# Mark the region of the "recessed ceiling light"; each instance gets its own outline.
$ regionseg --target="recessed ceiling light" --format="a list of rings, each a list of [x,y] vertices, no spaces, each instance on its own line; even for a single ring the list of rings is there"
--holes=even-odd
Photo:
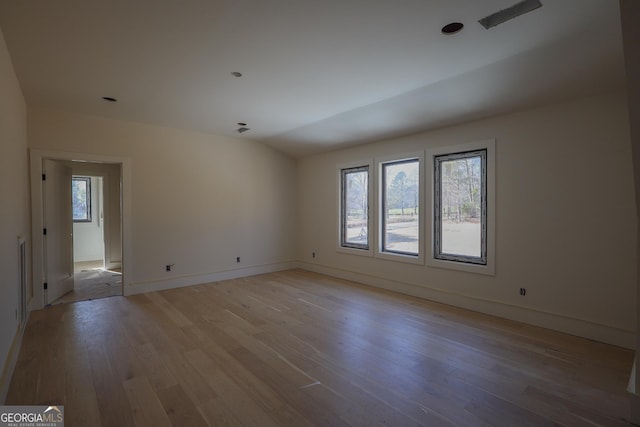
[[[102,100],[113,103],[117,102],[117,99],[112,97],[105,97],[107,96],[101,98],[104,99]]]
[[[464,26],[464,24],[459,22],[453,22],[444,26],[441,30],[443,34],[450,35],[455,34],[462,30]]]
[[[234,77],[242,77],[242,73],[235,71],[231,73]]]

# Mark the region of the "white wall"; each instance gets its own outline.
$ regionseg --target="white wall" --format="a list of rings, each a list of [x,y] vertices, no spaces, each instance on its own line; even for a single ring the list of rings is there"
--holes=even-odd
[[[587,98],[353,148],[305,158],[299,164],[299,219],[298,248],[302,264],[306,268],[468,308],[630,347],[634,346],[636,302],[635,270],[636,254],[636,224],[631,156],[625,96],[623,92]],[[496,139],[496,275],[486,276],[336,252],[338,210],[336,166],[348,162],[492,138]],[[528,289],[525,298],[519,295],[520,286]]]
[[[73,252],[74,262],[104,260],[104,248],[103,231],[104,233],[102,210],[103,210],[102,199],[102,177],[90,177],[91,182],[90,186],[91,222],[73,222]]]
[[[18,254],[17,243],[18,236],[24,236],[30,252],[29,238],[29,229],[30,225],[27,150],[27,113],[26,106],[1,30],[0,31],[0,198],[2,207],[0,212],[0,403],[4,402],[10,371],[9,351],[17,331],[18,323],[15,313],[18,307],[19,295]]]
[[[283,263],[295,261],[296,187],[296,166],[293,159],[255,142],[109,119],[29,108],[29,144],[31,148],[124,157],[131,159],[132,213],[130,232],[133,238],[132,263],[125,268],[132,284],[130,291],[136,292],[208,281],[236,271],[240,274],[287,267]],[[165,272],[166,264],[175,264],[172,272]],[[239,255],[241,262],[235,263]]]
[[[640,219],[640,57],[637,53],[640,48],[640,3],[633,0],[620,0],[620,11],[625,61],[631,142],[635,180],[636,214]],[[636,351],[633,376],[630,381],[631,414],[630,421],[636,424],[640,424],[640,369],[636,369],[640,366],[640,352]],[[640,315],[636,314],[636,349],[640,349]],[[637,293],[637,307],[640,307],[640,292]],[[636,278],[636,287],[640,290],[640,278]],[[640,247],[640,229],[637,240],[638,249]],[[636,261],[636,270],[640,265],[640,256]]]

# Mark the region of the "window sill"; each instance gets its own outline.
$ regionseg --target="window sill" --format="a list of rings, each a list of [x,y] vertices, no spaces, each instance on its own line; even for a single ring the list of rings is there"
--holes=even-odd
[[[431,258],[426,261],[426,265],[430,267],[440,268],[465,272],[486,275],[495,276],[495,265],[489,261],[486,265],[468,263]]]
[[[398,253],[390,252],[386,252],[378,251],[375,256],[377,258],[382,259],[399,262],[412,263],[410,264],[424,265],[424,257],[421,255],[407,255]]]
[[[346,247],[338,245],[336,249],[337,252],[347,254],[354,255],[371,257],[373,256],[373,252],[371,248],[367,249],[354,248],[350,247]]]

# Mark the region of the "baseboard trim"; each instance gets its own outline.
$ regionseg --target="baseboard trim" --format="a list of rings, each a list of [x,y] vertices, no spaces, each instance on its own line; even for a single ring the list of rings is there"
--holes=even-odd
[[[608,325],[564,315],[466,295],[434,288],[397,281],[357,272],[301,261],[290,261],[279,263],[252,266],[194,275],[173,276],[172,278],[141,282],[135,282],[125,285],[124,294],[128,296],[143,293],[177,288],[257,275],[298,268],[396,292],[508,319],[626,348],[635,349],[636,337],[634,332]]]
[[[10,384],[20,351],[23,336],[27,326],[30,310],[27,315],[27,318],[22,327],[18,326],[16,330],[0,376],[0,404],[5,404]]]
[[[116,269],[121,269],[122,265],[123,264],[119,261],[117,262],[112,262],[105,265],[105,269],[109,270]]]
[[[624,330],[620,328],[560,314],[543,311],[461,294],[434,288],[396,281],[361,273],[308,262],[300,261],[297,266],[302,269],[397,292],[422,298],[499,317],[574,335],[585,338],[634,350],[636,342],[636,337],[633,331]]]
[[[140,282],[135,282],[125,285],[124,294],[126,296],[149,292],[158,291],[177,288],[239,278],[280,271],[297,268],[299,263],[291,261],[287,262],[251,266],[242,268],[217,271],[203,274],[175,276],[169,279],[165,279]]]

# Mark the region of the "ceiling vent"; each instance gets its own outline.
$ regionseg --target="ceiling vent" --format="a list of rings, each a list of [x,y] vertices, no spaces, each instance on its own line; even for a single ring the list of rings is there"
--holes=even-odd
[[[538,0],[524,0],[508,8],[507,8],[483,18],[478,21],[485,29],[489,29],[510,20],[539,8],[543,4]]]

